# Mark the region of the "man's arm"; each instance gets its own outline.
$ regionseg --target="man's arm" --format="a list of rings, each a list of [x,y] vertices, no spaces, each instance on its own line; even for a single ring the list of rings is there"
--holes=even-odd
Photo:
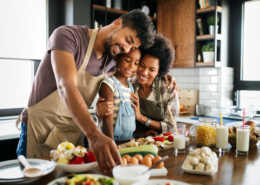
[[[113,113],[107,116],[103,117],[103,132],[104,134],[112,139],[114,139],[113,128],[113,115],[114,115]],[[99,91],[99,95],[102,97],[104,97],[107,101],[112,102],[113,102],[113,93],[109,86],[106,84],[104,83],[103,82]]]
[[[54,72],[55,77],[59,94],[66,106],[74,121],[77,125],[87,137],[90,144],[90,148],[93,152],[102,170],[106,171],[113,168],[115,165],[115,163],[122,163],[120,156],[117,150],[114,142],[110,139],[102,134],[96,125],[92,118],[90,114],[83,98],[77,88],[77,71],[75,63],[74,56],[67,52],[59,50],[51,50],[51,61]]]

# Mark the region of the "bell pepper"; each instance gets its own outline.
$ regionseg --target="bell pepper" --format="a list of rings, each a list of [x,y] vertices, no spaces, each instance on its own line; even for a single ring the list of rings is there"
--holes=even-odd
[[[163,142],[165,140],[161,137],[153,137],[154,141],[159,141]]]
[[[174,138],[173,135],[170,135],[168,138],[168,140],[172,142],[173,140],[174,142]]]
[[[169,132],[166,132],[162,135],[167,136],[168,136],[172,134],[171,131],[167,131]]]
[[[85,162],[84,157],[80,157],[76,156],[74,160],[72,162],[71,160],[69,164],[85,164]]]
[[[84,159],[86,163],[89,163],[97,161],[96,160],[96,159],[92,151],[88,151],[90,152],[85,153]]]

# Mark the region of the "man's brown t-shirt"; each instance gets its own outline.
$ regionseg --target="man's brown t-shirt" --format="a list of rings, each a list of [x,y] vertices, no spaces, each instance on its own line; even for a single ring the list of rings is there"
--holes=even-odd
[[[32,106],[36,104],[45,98],[57,89],[54,73],[51,63],[51,50],[57,49],[58,50],[62,50],[71,53],[74,57],[76,65],[78,71],[84,59],[89,43],[90,39],[88,33],[88,26],[62,26],[57,28],[50,37],[48,42],[47,49],[42,60],[41,61],[34,80],[28,104],[28,107]],[[102,58],[98,59],[95,51],[93,48],[90,58],[89,62],[86,68],[86,72],[90,73],[91,75],[96,76],[102,74],[103,69],[102,71],[101,67],[106,57],[105,53]],[[115,71],[115,63],[112,57],[108,57],[107,64],[104,70],[106,73]],[[22,122],[27,124],[27,110],[24,109],[22,113]]]

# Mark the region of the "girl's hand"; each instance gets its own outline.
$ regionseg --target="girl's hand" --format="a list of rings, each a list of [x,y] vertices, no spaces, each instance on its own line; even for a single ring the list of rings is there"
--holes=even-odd
[[[135,103],[131,102],[132,106],[134,109],[136,117],[137,120],[140,121],[142,114],[141,115],[140,108],[139,99],[138,95],[134,94],[135,93],[130,93],[131,97],[130,97],[132,101],[135,101],[133,102]]]
[[[151,136],[155,137],[159,135],[156,131],[152,130],[148,130],[150,131],[145,131],[145,136],[148,137],[146,136]]]

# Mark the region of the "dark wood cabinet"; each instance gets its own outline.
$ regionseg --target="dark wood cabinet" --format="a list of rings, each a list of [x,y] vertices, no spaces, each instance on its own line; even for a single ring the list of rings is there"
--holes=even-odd
[[[195,31],[195,5],[194,0],[158,0],[158,5],[157,10],[158,14],[157,21],[157,29],[158,33],[161,33],[172,41],[172,44],[176,51],[176,57],[174,63],[172,67],[175,68],[194,68],[194,56],[195,47],[194,49]]]

